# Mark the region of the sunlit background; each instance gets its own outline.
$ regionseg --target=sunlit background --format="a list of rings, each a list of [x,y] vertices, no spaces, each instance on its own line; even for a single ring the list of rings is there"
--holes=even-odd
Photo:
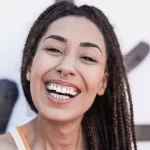
[[[16,126],[21,125],[28,121],[32,119],[35,115],[30,109],[26,102],[21,88],[20,79],[20,68],[22,53],[26,37],[31,26],[40,13],[47,7],[53,3],[54,3],[54,0],[0,0],[0,80],[4,78],[16,82],[19,89],[19,96],[16,103],[11,116],[8,123],[7,131]],[[79,5],[86,4],[93,5],[101,9],[106,15],[109,19],[114,28],[120,43],[123,55],[126,55],[142,42],[146,44],[146,45],[150,45],[150,1],[148,0],[92,0],[76,0],[73,2]],[[148,53],[146,57],[135,67],[128,73],[132,93],[134,110],[135,120],[136,125],[150,125],[150,98],[149,89],[150,81],[150,53]],[[150,150],[150,141],[139,141],[138,144],[138,150]],[[144,51],[141,47],[141,52],[144,53]]]

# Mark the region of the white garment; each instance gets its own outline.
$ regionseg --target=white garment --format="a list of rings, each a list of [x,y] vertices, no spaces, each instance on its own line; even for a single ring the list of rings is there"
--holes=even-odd
[[[10,133],[18,149],[19,150],[26,150],[26,148],[20,135],[17,129],[15,128],[11,130],[10,129]]]

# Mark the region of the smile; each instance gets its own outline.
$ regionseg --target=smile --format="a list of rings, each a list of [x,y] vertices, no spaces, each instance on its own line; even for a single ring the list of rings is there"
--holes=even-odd
[[[71,99],[75,97],[80,93],[78,89],[74,87],[70,86],[66,85],[68,86],[66,86],[56,83],[47,83],[45,84],[46,88],[46,89],[51,97],[53,97],[53,98],[61,101],[62,99],[62,101]]]

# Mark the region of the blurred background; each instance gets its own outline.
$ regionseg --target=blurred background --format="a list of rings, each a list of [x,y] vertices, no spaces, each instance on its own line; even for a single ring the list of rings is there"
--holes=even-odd
[[[137,136],[138,142],[138,150],[150,150],[150,97],[149,91],[150,79],[150,55],[149,51],[150,39],[150,1],[148,0],[93,0],[95,1],[87,0],[67,0],[78,4],[76,5],[86,4],[93,5],[97,7],[103,11],[106,15],[110,21],[113,26],[119,40],[124,58],[125,63],[127,67],[128,75],[132,94],[136,127]],[[22,52],[27,35],[30,28],[35,20],[42,11],[50,5],[56,1],[52,0],[0,0],[0,69],[0,134],[5,132],[16,126],[21,125],[25,123],[30,120],[36,116],[30,109],[28,105],[25,100],[22,90],[20,82],[20,67],[22,56]]]

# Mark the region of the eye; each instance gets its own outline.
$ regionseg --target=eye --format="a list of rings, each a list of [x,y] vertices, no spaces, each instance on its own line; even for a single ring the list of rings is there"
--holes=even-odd
[[[55,53],[64,54],[58,49],[53,47],[49,48],[51,47],[45,49],[45,50]]]
[[[87,61],[96,62],[96,60],[91,57],[85,55],[81,57],[79,57]]]

